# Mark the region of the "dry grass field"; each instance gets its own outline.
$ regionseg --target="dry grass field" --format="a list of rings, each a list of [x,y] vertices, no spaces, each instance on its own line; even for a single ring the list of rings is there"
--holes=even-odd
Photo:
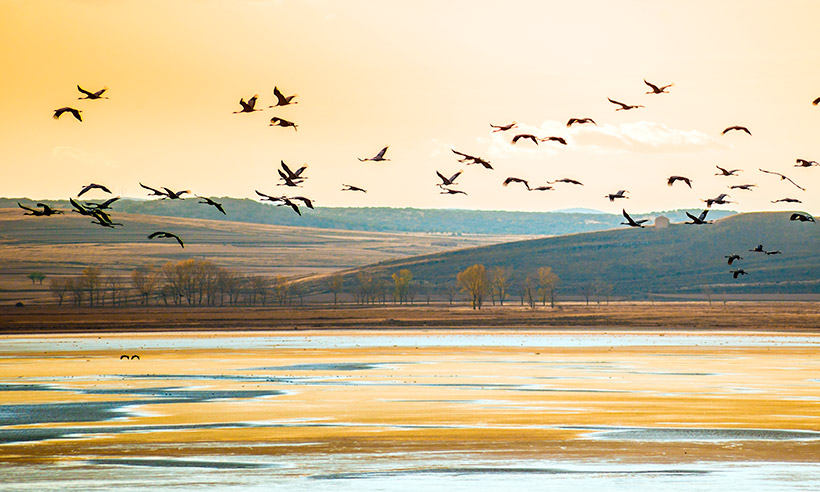
[[[334,230],[115,213],[112,220],[125,224],[122,228],[108,229],[91,224],[89,218],[69,213],[62,216],[38,217],[24,216],[20,209],[0,209],[0,304],[12,301],[36,302],[49,299],[47,283],[34,285],[26,276],[33,272],[41,272],[48,276],[76,275],[86,266],[100,266],[105,275],[126,275],[136,267],[192,258],[212,261],[218,266],[233,269],[244,275],[282,275],[289,276],[331,272],[395,258],[496,243],[515,239],[507,236],[458,236],[418,233],[381,233]],[[172,240],[148,240],[147,235],[158,230],[172,231],[184,239],[185,249]]]

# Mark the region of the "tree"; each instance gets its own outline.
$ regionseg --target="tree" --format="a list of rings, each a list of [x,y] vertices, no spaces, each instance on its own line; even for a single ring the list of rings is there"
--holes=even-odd
[[[333,300],[334,306],[337,305],[338,295],[341,291],[343,286],[343,277],[337,274],[332,276],[328,278],[328,286],[330,290],[333,294]]]
[[[500,267],[500,266],[491,269],[489,273],[489,286],[493,299],[497,298],[502,306],[508,293],[512,271],[509,267]]]
[[[119,304],[123,303],[123,299],[126,287],[123,278],[118,276],[110,275],[112,276],[108,276],[106,280],[107,286],[111,295],[112,306],[116,306]]]
[[[392,278],[394,282],[394,300],[401,304],[403,302],[407,302],[410,292],[410,286],[413,276],[409,269],[402,269],[398,272],[393,274]]]
[[[545,305],[547,297],[550,297],[551,308],[555,308],[555,293],[557,286],[561,279],[552,271],[551,267],[541,267],[538,271],[538,275],[542,305]]]
[[[373,289],[373,279],[370,273],[364,272],[359,272],[356,276],[357,283],[358,283],[356,292],[357,302],[364,304],[369,303]]]
[[[27,277],[32,281],[32,285],[34,285],[36,281],[40,281],[39,282],[42,286],[43,281],[46,277],[46,275],[41,272],[31,272]]]
[[[147,305],[151,297],[156,293],[158,281],[158,273],[155,265],[147,265],[136,268],[132,271],[130,276],[132,285],[140,297],[140,304]]]
[[[480,309],[483,302],[484,296],[487,290],[487,285],[488,281],[485,266],[480,264],[476,264],[457,274],[457,281],[463,291],[469,295],[471,300],[472,309]]]
[[[58,306],[61,306],[69,290],[69,283],[68,279],[64,278],[50,278],[49,283],[49,289],[54,295],[58,300]]]
[[[95,303],[95,294],[98,294],[102,284],[102,272],[100,267],[93,266],[95,267],[87,267],[83,269],[79,281],[79,287],[83,289],[87,292],[89,301],[89,306],[93,306]],[[96,299],[98,304],[100,303],[100,299]]]
[[[458,289],[457,285],[453,282],[446,282],[445,288],[446,294],[450,305],[454,305],[453,304],[456,298],[457,292],[458,294]]]

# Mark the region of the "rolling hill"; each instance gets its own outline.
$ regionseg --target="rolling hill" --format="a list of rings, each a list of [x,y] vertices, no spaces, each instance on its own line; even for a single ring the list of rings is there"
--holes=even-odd
[[[563,295],[583,296],[590,291],[603,290],[612,295],[624,298],[644,298],[649,294],[700,294],[705,292],[736,294],[767,293],[820,293],[820,225],[789,221],[789,212],[761,212],[734,215],[707,225],[672,224],[667,228],[625,228],[519,241],[392,260],[345,272],[344,280],[348,290],[355,288],[357,273],[365,272],[376,278],[388,278],[399,269],[408,268],[416,281],[425,282],[440,291],[455,281],[457,273],[474,264],[482,264],[487,268],[510,267],[518,280],[537,271],[538,267],[549,266],[561,278],[560,291]],[[783,253],[770,255],[748,251],[761,243],[767,251],[779,250]],[[744,258],[730,268],[724,256],[738,253]],[[743,268],[748,274],[735,280],[729,272],[735,268]],[[313,279],[313,289],[322,289],[322,279]]]

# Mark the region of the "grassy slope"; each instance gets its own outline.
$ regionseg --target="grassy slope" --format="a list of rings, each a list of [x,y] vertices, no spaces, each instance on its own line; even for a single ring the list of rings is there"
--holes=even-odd
[[[615,295],[630,296],[652,293],[700,293],[706,285],[711,291],[732,293],[779,292],[799,293],[820,292],[820,228],[817,224],[792,222],[786,212],[762,212],[735,215],[704,226],[674,224],[666,229],[636,229],[626,228],[521,241],[388,261],[363,268],[375,277],[387,277],[400,268],[409,268],[416,279],[429,281],[440,285],[455,281],[457,273],[476,263],[491,267],[511,267],[519,277],[535,272],[540,266],[550,266],[561,277],[561,293],[581,295],[585,286],[596,281],[611,285]],[[747,251],[762,242],[766,250],[780,250],[784,254],[771,256]],[[743,260],[729,267],[724,256],[734,253],[742,254]],[[729,271],[739,266],[750,273],[734,281]],[[357,270],[347,272],[346,283],[352,287]]]

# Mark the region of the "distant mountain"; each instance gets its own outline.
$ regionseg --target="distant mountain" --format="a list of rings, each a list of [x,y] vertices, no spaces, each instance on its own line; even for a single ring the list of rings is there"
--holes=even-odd
[[[383,232],[430,232],[434,233],[548,236],[604,230],[619,227],[624,218],[619,214],[611,214],[589,209],[573,209],[551,212],[526,212],[403,208],[317,207],[314,211],[303,207],[301,217],[288,207],[280,207],[252,200],[223,197],[215,199],[224,205],[227,215],[222,215],[213,207],[201,204],[194,198],[183,200],[145,200],[123,199],[114,203],[112,213],[123,212],[134,214],[165,216],[332,229]],[[686,221],[685,211],[699,215],[700,210],[689,209],[647,214],[632,214],[635,219],[646,218],[652,220],[661,213],[674,222]],[[17,201],[29,205],[39,200],[0,198],[0,208],[17,208]],[[68,201],[41,200],[56,208],[71,209]],[[736,212],[712,210],[709,219],[725,217]]]
[[[514,273],[510,294],[524,277],[535,275],[539,267],[549,266],[560,278],[560,294],[580,297],[597,292],[628,298],[645,298],[648,294],[757,293],[820,293],[820,224],[790,221],[788,211],[737,214],[706,225],[673,224],[665,228],[625,228],[512,242],[388,261],[345,272],[345,285],[354,290],[360,271],[389,281],[390,275],[403,268],[409,269],[415,279],[441,291],[454,282],[457,274],[473,264],[483,264],[486,268],[509,267]],[[743,258],[730,267],[725,256],[738,253]],[[771,255],[750,251],[761,243],[765,251],[781,251]],[[734,279],[730,271],[741,267],[747,274]],[[312,288],[321,289],[325,284],[318,280]]]

